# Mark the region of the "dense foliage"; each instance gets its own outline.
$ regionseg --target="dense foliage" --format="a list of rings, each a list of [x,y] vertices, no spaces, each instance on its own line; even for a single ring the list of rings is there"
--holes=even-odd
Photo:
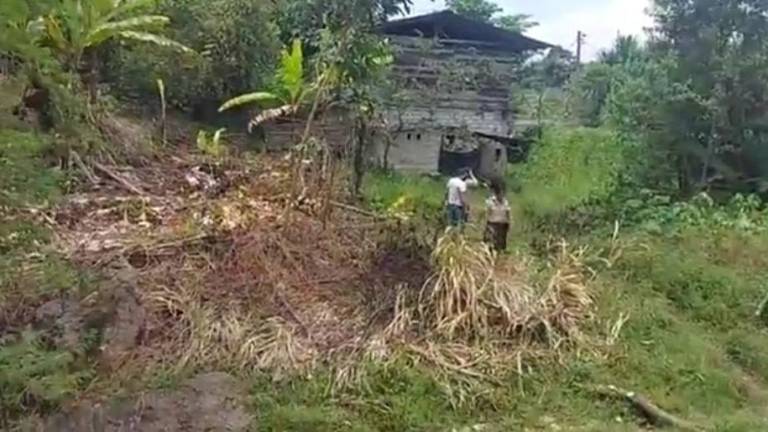
[[[623,37],[618,39],[614,48],[602,54],[598,62],[585,67],[571,81],[571,105],[578,119],[588,126],[607,124],[646,143],[650,160],[648,176],[657,185],[674,183],[677,192],[683,195],[714,188],[750,192],[762,192],[766,189],[764,178],[768,173],[768,154],[765,150],[768,142],[768,114],[766,102],[768,95],[768,7],[765,3],[739,0],[690,2],[673,0],[657,0],[652,11],[657,23],[648,46],[642,48],[635,38]]]
[[[623,172],[627,162],[628,151],[622,140],[611,130],[582,128],[578,129],[548,128],[543,134],[522,171],[522,179],[524,186],[522,200],[525,209],[537,215],[542,216],[562,211],[590,201],[604,199],[614,192],[618,182],[619,174]]]
[[[279,45],[276,41],[277,27],[269,20],[274,8],[270,2],[236,0],[201,1],[197,0],[163,0],[158,4],[157,11],[171,18],[173,25],[170,31],[171,36],[197,51],[200,55],[192,56],[155,49],[140,48],[135,46],[114,46],[108,60],[109,80],[125,95],[147,98],[156,95],[156,80],[161,79],[167,83],[166,94],[170,104],[177,107],[197,110],[200,117],[213,112],[221,101],[231,96],[265,84],[273,66]]]

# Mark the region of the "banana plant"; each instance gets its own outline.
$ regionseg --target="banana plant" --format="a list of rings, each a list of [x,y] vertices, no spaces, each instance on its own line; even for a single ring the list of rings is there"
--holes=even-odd
[[[41,46],[37,43],[41,34],[41,28],[36,20],[41,15],[49,12],[53,5],[54,0],[1,0],[0,5],[0,54],[15,57],[22,59],[27,63],[37,64],[44,61],[53,60],[49,49]]]
[[[271,91],[260,91],[241,95],[227,101],[219,108],[219,113],[243,105],[255,103],[260,105],[264,109],[249,121],[248,128],[250,130],[266,121],[295,114],[316,94],[320,80],[308,84],[304,70],[304,59],[301,41],[297,39],[293,41],[290,51],[286,48],[282,51],[280,64],[275,75],[275,84]]]
[[[161,15],[142,14],[143,10],[155,5],[155,0],[59,0],[51,12],[41,17],[39,23],[43,30],[41,40],[42,44],[51,48],[68,71],[76,71],[87,77],[92,98],[95,98],[96,72],[96,49],[108,41],[115,39],[131,40],[149,43],[185,52],[192,52],[189,48],[177,42],[162,36],[158,32],[169,23],[169,18]],[[90,53],[88,60],[84,62],[84,57]]]

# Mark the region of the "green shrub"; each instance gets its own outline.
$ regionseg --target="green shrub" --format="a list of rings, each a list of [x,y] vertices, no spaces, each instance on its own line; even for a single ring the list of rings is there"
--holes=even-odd
[[[44,156],[51,148],[50,142],[44,137],[31,133],[2,129],[0,133],[0,205],[10,206],[25,205],[40,205],[57,196],[62,175],[57,171],[49,168],[45,165]]]
[[[121,94],[157,99],[157,80],[162,79],[166,84],[167,101],[171,105],[186,109],[206,107],[214,114],[222,101],[255,88],[262,88],[271,76],[279,48],[276,27],[270,20],[272,6],[267,2],[240,0],[164,0],[159,2],[158,12],[169,17],[171,21],[170,37],[196,50],[200,55],[192,56],[175,53],[149,46],[113,47],[107,66],[108,78]]]
[[[0,410],[3,414],[3,418],[7,419],[30,410],[50,410],[77,393],[83,383],[88,378],[89,373],[75,370],[75,357],[67,352],[55,350],[46,350],[36,335],[26,334],[18,342],[0,346]]]
[[[544,130],[542,137],[534,146],[527,165],[523,169],[521,174],[522,188],[521,202],[525,210],[537,216],[549,216],[588,202],[604,198],[614,191],[624,166],[625,144],[613,132],[603,129],[578,128],[574,129],[554,128]]]

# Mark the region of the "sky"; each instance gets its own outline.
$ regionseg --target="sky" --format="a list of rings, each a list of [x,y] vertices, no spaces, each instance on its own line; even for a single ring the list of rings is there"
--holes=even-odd
[[[645,12],[652,0],[496,0],[495,2],[504,9],[505,13],[513,14],[522,13],[532,15],[534,21],[539,22],[539,26],[529,30],[526,35],[556,45],[575,52],[577,33],[581,29],[586,35],[586,44],[583,49],[583,57],[585,61],[593,60],[600,50],[610,47],[617,35],[643,35],[643,30],[652,24],[652,20]],[[420,14],[444,9],[444,0],[414,0],[412,15]]]

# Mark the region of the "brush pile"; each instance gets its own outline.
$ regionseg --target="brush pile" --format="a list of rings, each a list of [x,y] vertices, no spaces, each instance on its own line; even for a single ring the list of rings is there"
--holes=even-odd
[[[426,278],[428,263],[418,254],[398,250],[390,240],[399,237],[398,227],[348,205],[335,205],[327,196],[341,196],[340,185],[327,182],[328,172],[306,164],[303,176],[307,183],[334,189],[296,191],[295,166],[288,158],[261,156],[253,160],[212,163],[190,154],[165,157],[162,161],[148,161],[139,167],[104,166],[105,175],[69,197],[52,216],[60,250],[81,266],[109,276],[114,268],[130,267],[138,273],[137,293],[148,314],[143,340],[135,355],[149,361],[171,362],[181,366],[203,366],[286,370],[302,369],[325,359],[353,351],[372,334],[385,325],[395,299],[394,286],[405,286],[417,291]],[[325,176],[322,182],[312,175]]]
[[[449,232],[439,240],[433,252],[433,273],[422,289],[418,302],[419,321],[426,324],[431,332],[448,340],[482,341],[491,339],[504,340],[547,341],[554,349],[564,341],[580,337],[579,324],[588,317],[592,301],[586,287],[590,272],[583,261],[583,251],[571,252],[565,243],[558,244],[556,258],[551,262],[550,277],[545,286],[538,286],[530,281],[531,272],[525,260],[517,258],[498,260],[488,248],[453,232]]]

